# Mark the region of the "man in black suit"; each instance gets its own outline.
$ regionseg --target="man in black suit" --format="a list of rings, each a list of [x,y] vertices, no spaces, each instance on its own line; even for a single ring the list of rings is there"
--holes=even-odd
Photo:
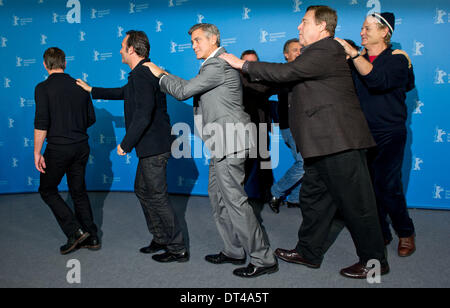
[[[189,260],[189,255],[186,249],[182,233],[168,197],[166,178],[166,167],[170,154],[172,140],[170,120],[167,112],[166,97],[160,90],[159,82],[143,64],[149,61],[150,44],[146,35],[143,31],[128,31],[121,48],[122,62],[128,64],[132,70],[129,75],[127,84],[121,88],[103,88],[91,87],[78,78],[77,83],[87,91],[92,93],[92,97],[96,99],[100,98],[116,100],[124,100],[126,135],[122,141],[117,147],[117,153],[123,156],[135,149],[139,160],[135,182],[135,192],[142,206],[149,230],[153,235],[153,239],[150,245],[141,249],[141,253],[153,253],[163,250],[167,252],[151,257],[158,262],[185,262]]]
[[[333,234],[335,217],[338,213],[342,216],[352,236],[359,258],[359,262],[348,268],[341,270],[341,274],[350,278],[366,278],[371,269],[369,262],[374,259],[380,261],[380,274],[389,273],[389,267],[385,256],[383,239],[378,220],[375,198],[366,161],[366,149],[375,146],[355,92],[350,70],[347,64],[345,51],[333,38],[337,22],[337,13],[327,6],[313,6],[308,8],[302,22],[298,27],[300,42],[304,47],[301,54],[294,62],[283,64],[245,62],[231,55],[221,56],[236,68],[240,68],[254,79],[280,83],[287,82],[295,82],[291,99],[289,119],[291,129],[297,145],[305,161],[305,172],[300,194],[300,204],[303,216],[303,221],[299,231],[299,240],[296,248],[292,250],[277,249],[276,256],[288,262],[305,265],[312,268],[320,267],[324,254]]]

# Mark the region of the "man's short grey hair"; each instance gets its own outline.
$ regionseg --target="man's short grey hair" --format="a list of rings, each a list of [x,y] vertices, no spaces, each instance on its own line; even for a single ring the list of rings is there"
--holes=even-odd
[[[192,35],[193,32],[199,29],[203,30],[206,34],[206,35],[209,39],[211,36],[211,35],[215,35],[217,38],[217,47],[220,47],[220,33],[216,25],[205,23],[201,23],[193,26],[192,26],[188,32],[189,35]]]

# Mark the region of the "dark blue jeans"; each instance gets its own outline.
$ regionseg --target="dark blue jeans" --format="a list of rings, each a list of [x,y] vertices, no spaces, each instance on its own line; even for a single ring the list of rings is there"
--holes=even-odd
[[[166,171],[167,162],[170,157],[170,152],[158,155],[139,159],[135,182],[135,192],[141,204],[146,220],[149,231],[153,236],[153,240],[158,244],[167,245],[167,251],[174,253],[181,253],[186,251],[183,236],[173,209],[170,203],[167,190]]]
[[[402,169],[406,139],[406,130],[398,130],[389,132],[377,133],[373,133],[374,138],[378,146],[368,151],[368,164],[377,201],[379,216],[383,234],[385,240],[391,240],[392,236],[389,224],[387,220],[388,215],[391,219],[393,228],[399,237],[409,237],[413,235],[415,231],[413,223],[409,216],[406,202],[403,190],[401,169]]]
[[[40,173],[40,183],[39,192],[42,198],[52,211],[58,223],[68,238],[70,236],[80,228],[88,232],[93,236],[97,236],[97,228],[93,221],[93,217],[90,202],[86,191],[85,178],[85,172],[90,150],[88,143],[84,143],[69,145],[56,145],[48,144],[45,151],[44,156],[46,164],[45,174]],[[58,186],[66,173],[70,194],[73,201],[75,214],[58,193]]]

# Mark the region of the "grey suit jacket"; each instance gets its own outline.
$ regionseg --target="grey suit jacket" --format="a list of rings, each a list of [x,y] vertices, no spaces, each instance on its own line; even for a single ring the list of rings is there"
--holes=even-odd
[[[242,153],[246,150],[255,149],[256,127],[252,126],[249,115],[244,110],[242,96],[242,87],[239,73],[218,56],[226,51],[222,46],[214,57],[207,59],[203,64],[198,75],[190,80],[185,80],[171,74],[163,77],[160,82],[161,90],[181,101],[194,97],[194,112],[198,132],[211,152],[212,157],[219,158],[236,153]]]

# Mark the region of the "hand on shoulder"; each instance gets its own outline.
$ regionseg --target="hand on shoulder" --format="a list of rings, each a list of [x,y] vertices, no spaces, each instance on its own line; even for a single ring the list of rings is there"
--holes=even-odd
[[[392,52],[393,55],[402,55],[406,57],[408,61],[408,67],[410,68],[412,67],[412,63],[410,58],[409,55],[403,50],[397,49]]]

